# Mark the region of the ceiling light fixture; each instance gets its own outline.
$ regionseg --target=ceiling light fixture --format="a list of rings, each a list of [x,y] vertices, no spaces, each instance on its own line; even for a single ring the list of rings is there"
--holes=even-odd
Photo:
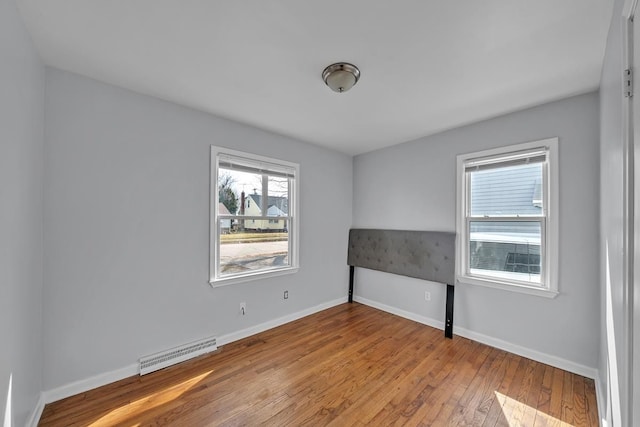
[[[341,62],[330,65],[323,70],[322,77],[327,86],[331,88],[334,91],[340,93],[345,92],[352,88],[358,81],[360,77],[360,70],[354,65],[347,63]]]

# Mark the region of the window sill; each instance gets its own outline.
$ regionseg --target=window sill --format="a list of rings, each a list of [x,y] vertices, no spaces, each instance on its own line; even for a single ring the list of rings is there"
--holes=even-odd
[[[211,279],[209,282],[211,286],[215,288],[238,283],[246,282],[274,277],[296,273],[299,269],[299,267],[289,267],[273,270],[263,271],[236,276],[234,276],[216,279]]]
[[[508,283],[487,279],[483,279],[475,277],[463,276],[458,275],[456,279],[456,283],[462,284],[477,285],[491,288],[532,295],[544,297],[552,299],[559,295],[558,291],[540,287],[538,286],[530,286],[513,283]]]

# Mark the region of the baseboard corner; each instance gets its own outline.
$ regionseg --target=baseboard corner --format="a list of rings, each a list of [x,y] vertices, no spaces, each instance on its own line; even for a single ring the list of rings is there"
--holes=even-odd
[[[134,363],[127,366],[111,371],[80,380],[58,387],[43,392],[44,400],[46,404],[50,403],[72,396],[127,378],[138,374],[138,364]]]
[[[43,412],[46,403],[45,400],[44,393],[40,391],[36,405],[30,415],[25,425],[28,427],[37,427]]]
[[[599,374],[597,374],[595,379],[596,399],[599,418],[601,426],[606,427],[607,423],[606,424],[607,419],[606,415],[607,411],[607,407],[606,403],[607,399],[606,397],[607,395],[605,391],[604,386]]]

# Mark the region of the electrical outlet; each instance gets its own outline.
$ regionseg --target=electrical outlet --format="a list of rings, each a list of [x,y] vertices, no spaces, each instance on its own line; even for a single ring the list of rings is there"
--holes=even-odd
[[[284,299],[288,299],[289,295],[288,290],[285,290],[284,293]]]
[[[240,314],[242,315],[246,315],[246,302],[241,302],[240,305]]]
[[[426,291],[425,292],[425,301],[430,301],[431,299],[431,297],[430,292]]]

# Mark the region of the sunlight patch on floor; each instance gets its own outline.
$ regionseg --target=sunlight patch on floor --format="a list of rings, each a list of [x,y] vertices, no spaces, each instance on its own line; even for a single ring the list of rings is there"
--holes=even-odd
[[[568,423],[554,417],[516,400],[510,397],[495,391],[496,398],[502,409],[505,419],[510,427],[539,426],[569,427],[573,427],[573,424]],[[525,415],[531,419],[535,419],[535,424],[527,424],[524,419]]]
[[[91,426],[109,426],[125,420],[137,414],[141,414],[149,410],[157,407],[176,399],[213,372],[213,370],[211,370],[180,383],[134,401],[115,409],[89,425]],[[141,425],[138,423],[131,426]]]

